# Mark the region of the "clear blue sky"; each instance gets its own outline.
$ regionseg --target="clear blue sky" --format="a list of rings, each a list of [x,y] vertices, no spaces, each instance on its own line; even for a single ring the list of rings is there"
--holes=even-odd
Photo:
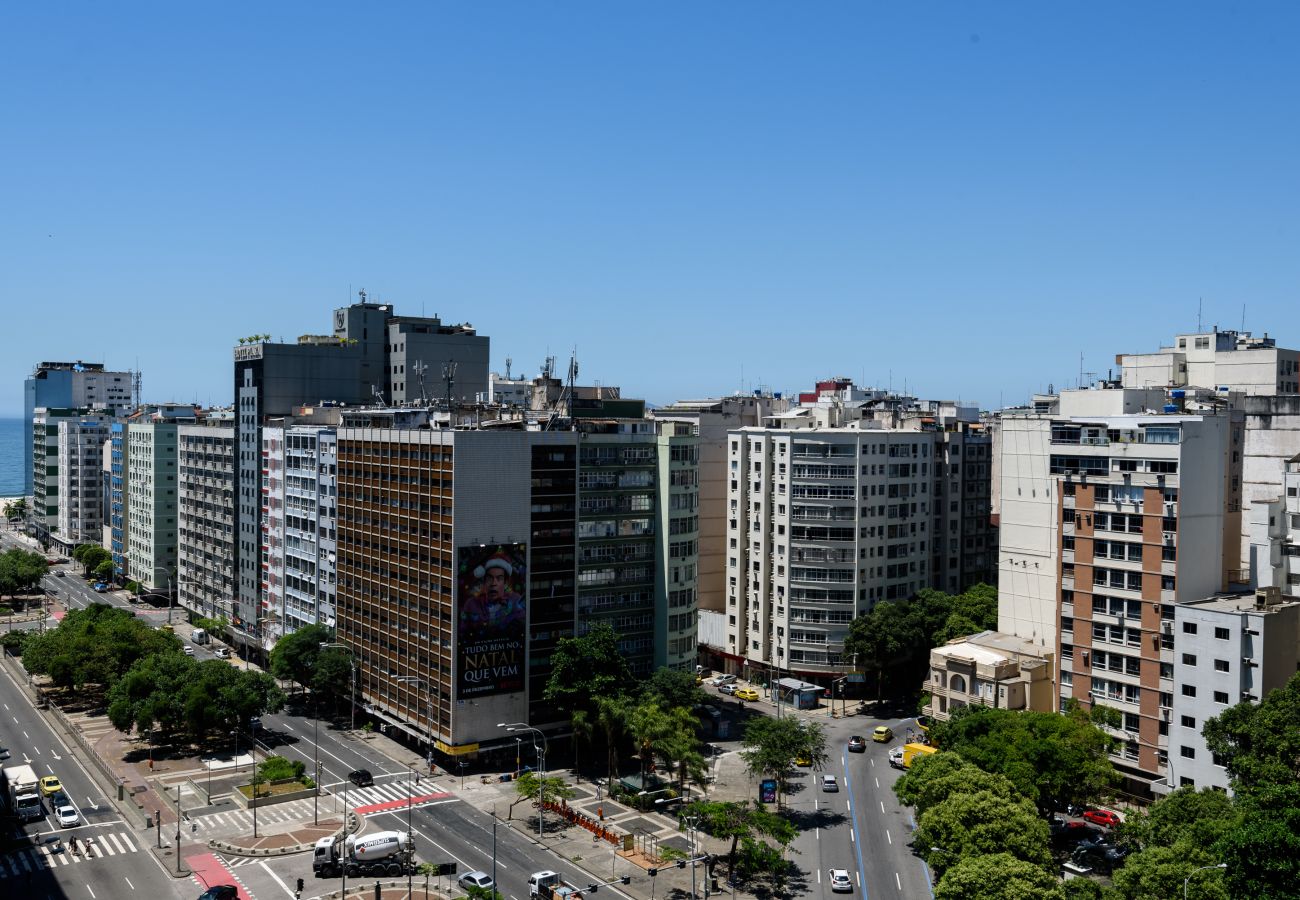
[[[1300,347],[1300,53],[1297,3],[999,3],[826,3],[10,4],[3,14],[0,269],[7,335],[0,361],[0,414],[21,411],[21,382],[37,360],[80,358],[143,371],[147,399],[229,403],[232,347],[241,335],[328,332],[331,312],[360,287],[402,312],[470,322],[492,338],[493,368],[534,374],[547,354],[579,353],[582,375],[659,403],[757,386],[793,391],[831,374],[994,406],[1076,380],[1080,366],[1104,374],[1116,352],[1151,350],[1195,326],[1200,297],[1207,326],[1246,327]]]

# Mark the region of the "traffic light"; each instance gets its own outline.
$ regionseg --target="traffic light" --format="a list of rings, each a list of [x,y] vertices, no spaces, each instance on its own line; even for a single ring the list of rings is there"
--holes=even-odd
[[[624,875],[621,879],[621,883],[624,885],[630,885],[630,876]]]

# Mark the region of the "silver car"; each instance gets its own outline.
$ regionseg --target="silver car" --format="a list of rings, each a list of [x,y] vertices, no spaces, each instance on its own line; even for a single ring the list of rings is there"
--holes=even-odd
[[[56,812],[56,816],[60,826],[65,828],[77,826],[80,822],[78,810],[74,807],[70,805],[65,805],[57,808]]]
[[[492,890],[495,886],[493,879],[488,873],[480,870],[476,870],[462,874],[458,880],[458,884],[463,888],[477,887],[486,890]]]

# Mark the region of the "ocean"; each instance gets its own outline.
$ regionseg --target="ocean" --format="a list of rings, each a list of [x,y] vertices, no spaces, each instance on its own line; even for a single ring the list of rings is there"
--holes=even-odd
[[[24,440],[30,438],[23,419],[17,418],[0,418],[0,497],[14,497],[22,495],[24,486],[23,468],[24,464]]]

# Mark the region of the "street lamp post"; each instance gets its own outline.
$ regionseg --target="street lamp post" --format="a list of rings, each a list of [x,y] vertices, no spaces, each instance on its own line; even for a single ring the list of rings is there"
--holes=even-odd
[[[521,731],[529,731],[541,738],[540,746],[534,736],[534,745],[538,761],[539,794],[538,799],[538,833],[539,839],[543,837],[544,829],[544,817],[546,736],[539,728],[522,723],[498,723],[497,728],[505,728],[508,732]]]
[[[409,840],[413,834],[412,819],[413,797],[413,787],[415,776],[416,778],[414,769],[409,769],[408,776],[408,827],[407,832]],[[408,889],[407,898],[413,897],[413,866],[408,863],[407,867],[408,873]]]
[[[356,664],[355,653],[349,645],[336,642],[322,642],[319,649],[341,649],[347,651],[350,656],[350,681],[349,688],[350,710],[350,731],[355,731],[356,685]]]
[[[320,792],[320,770],[321,766],[319,756],[318,731],[319,718],[317,697],[313,690],[313,724],[314,768],[315,788],[313,794],[313,815],[314,825],[318,825],[318,808]]]
[[[181,785],[177,783],[176,788],[177,827],[176,825],[176,857],[177,873],[181,873]]]
[[[699,821],[699,817],[695,815],[684,817],[683,822],[687,825],[690,837],[691,849],[690,853],[691,861],[691,879],[692,883],[691,900],[695,900],[696,896],[696,831]]]
[[[1227,868],[1227,863],[1220,863],[1215,865],[1202,866],[1194,870],[1184,879],[1183,892],[1183,899],[1187,900],[1188,896],[1188,885],[1191,877],[1200,871],[1213,869],[1222,870]]]

